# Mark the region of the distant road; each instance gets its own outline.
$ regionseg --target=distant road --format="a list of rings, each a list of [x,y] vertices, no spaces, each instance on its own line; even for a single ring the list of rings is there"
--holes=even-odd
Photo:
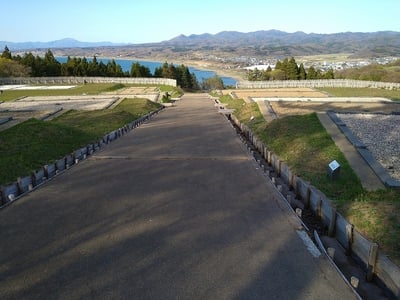
[[[169,108],[150,121],[20,200],[0,211],[0,299],[354,299],[352,293],[324,258],[313,256],[299,237],[295,225],[272,184],[264,178],[225,119],[216,113],[216,109],[206,96],[194,94],[184,96],[177,106]]]

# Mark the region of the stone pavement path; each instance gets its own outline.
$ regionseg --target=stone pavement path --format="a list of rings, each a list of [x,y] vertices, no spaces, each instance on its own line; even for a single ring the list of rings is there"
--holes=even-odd
[[[185,95],[176,107],[169,108],[139,128],[131,132],[104,149],[0,212],[0,299],[354,299],[353,294],[324,258],[312,256],[300,238],[285,206],[271,183],[266,181],[223,116],[216,113],[213,103],[204,95]]]

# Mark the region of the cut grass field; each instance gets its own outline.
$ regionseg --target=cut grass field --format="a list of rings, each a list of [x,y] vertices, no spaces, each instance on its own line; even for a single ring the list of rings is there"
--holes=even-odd
[[[0,101],[12,101],[18,99],[22,97],[31,96],[70,96],[86,94],[87,95],[97,95],[103,93],[112,92],[128,87],[134,87],[139,85],[122,84],[108,83],[87,83],[89,84],[79,85],[73,88],[67,89],[53,89],[23,90],[5,90],[0,96]],[[162,92],[168,92],[176,97],[182,95],[182,91],[176,87],[160,85],[159,87]],[[145,87],[145,85],[140,85],[140,87]]]
[[[281,118],[267,124],[255,103],[246,104],[242,99],[233,99],[228,95],[220,98],[222,102],[227,103],[229,108],[235,108],[235,113],[239,120],[249,126],[252,130],[269,148],[288,164],[294,172],[309,181],[326,195],[333,203],[344,217],[354,224],[356,228],[370,239],[378,243],[385,253],[389,254],[396,263],[400,265],[400,190],[366,191],[342,154],[319,121],[315,113],[303,115],[289,116]],[[327,176],[327,164],[335,158],[341,165],[341,175],[339,179],[334,181],[329,180]],[[255,117],[250,121],[251,116]]]
[[[324,88],[318,88],[318,90],[328,93],[332,96],[341,97],[382,97],[397,101],[400,101],[400,90],[392,90],[372,88],[330,88],[326,87]]]
[[[14,90],[4,90],[0,98],[3,101],[11,101],[22,97],[31,96],[65,96],[80,95],[84,94],[91,95],[100,94],[98,93],[113,91],[125,87],[125,85],[116,84],[110,83],[98,83],[94,84],[90,84],[80,85],[73,88],[67,89],[53,89],[23,90],[18,89]]]
[[[15,126],[7,130],[0,132],[0,184],[5,184],[14,181],[20,176],[24,176],[29,175],[31,171],[35,170],[41,167],[45,164],[56,160],[66,155],[79,148],[97,140],[105,134],[119,128],[143,115],[160,107],[160,105],[145,99],[124,99],[118,106],[111,110],[81,111],[70,111],[51,121],[46,122],[35,119],[31,119]]]

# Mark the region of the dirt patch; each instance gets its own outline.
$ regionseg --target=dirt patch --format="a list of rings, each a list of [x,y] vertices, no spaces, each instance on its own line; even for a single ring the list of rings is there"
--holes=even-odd
[[[315,98],[328,97],[328,95],[322,92],[309,88],[280,88],[278,89],[258,89],[228,90],[223,91],[224,94],[229,94],[233,92],[240,98],[247,99],[248,97],[261,98],[269,98],[273,97],[280,98],[300,97],[309,98]]]
[[[158,87],[129,87],[116,91],[115,91],[104,93],[103,94],[123,95],[136,95],[157,94],[159,91]]]
[[[314,112],[318,112],[332,110],[338,112],[372,112],[391,113],[400,109],[400,105],[399,104],[387,102],[383,103],[375,102],[377,103],[364,103],[356,102],[350,103],[336,102],[288,102],[280,101],[278,102],[269,102],[272,108],[278,117],[283,117],[291,115],[308,114]]]

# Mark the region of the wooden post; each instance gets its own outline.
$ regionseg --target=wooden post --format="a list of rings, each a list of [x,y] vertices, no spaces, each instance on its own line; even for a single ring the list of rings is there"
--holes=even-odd
[[[311,198],[311,194],[310,183],[308,182],[307,184],[306,199],[304,199],[305,203],[305,207],[309,208],[310,206]],[[320,216],[320,212],[318,215]]]
[[[268,152],[267,147],[264,147],[264,152],[263,153],[264,159],[268,164]]]
[[[294,182],[294,175],[290,170],[289,172],[289,190],[293,190],[294,188],[293,184]]]
[[[366,281],[371,282],[373,278],[376,262],[377,257],[378,253],[378,244],[374,243],[373,242],[370,246],[369,253],[367,269]]]
[[[347,223],[346,228],[347,244],[346,255],[351,255],[352,251],[353,237],[354,225],[352,224],[348,224]]]
[[[322,218],[322,200],[320,197],[317,201],[316,206],[316,214],[319,220],[320,219]]]
[[[331,214],[329,226],[328,231],[328,236],[333,237],[335,233],[336,223],[336,221],[337,213],[335,208],[331,207]]]
[[[279,159],[277,159],[277,177],[281,177],[281,167],[282,161]]]

